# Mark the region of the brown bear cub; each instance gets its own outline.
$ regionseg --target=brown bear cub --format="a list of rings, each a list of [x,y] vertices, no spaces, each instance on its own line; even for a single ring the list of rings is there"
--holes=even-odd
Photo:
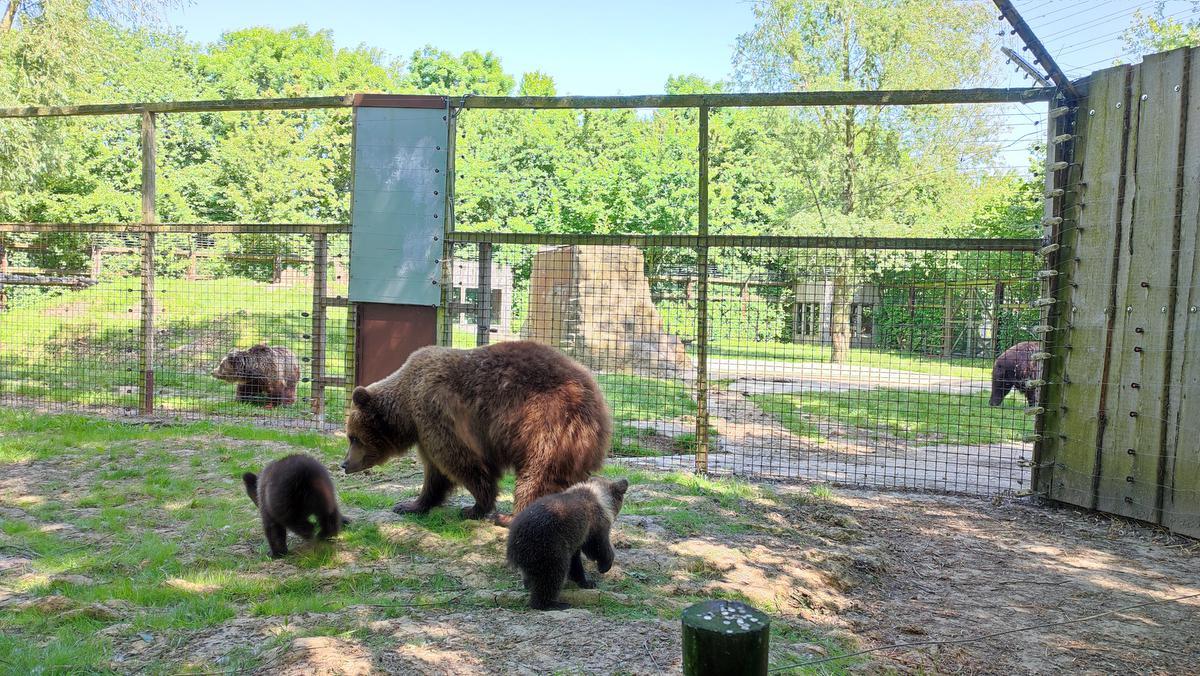
[[[512,519],[507,542],[507,560],[521,570],[525,586],[530,591],[530,607],[540,610],[568,608],[569,604],[559,602],[558,597],[567,577],[583,588],[594,588],[596,584],[587,578],[583,566],[581,554],[597,562],[598,571],[603,574],[611,568],[615,555],[610,539],[610,528],[621,507],[629,484],[627,480],[611,481],[597,476],[561,492],[541,497]]]
[[[316,527],[322,539],[329,540],[340,532],[341,527],[350,523],[340,513],[331,476],[322,463],[308,455],[293,454],[267,464],[259,476],[249,472],[242,475],[247,494],[259,509],[265,534],[270,550],[270,558],[279,558],[287,554],[286,538],[288,529],[305,540],[313,539]],[[315,518],[315,527],[310,518]]]
[[[300,376],[299,362],[292,350],[282,347],[269,347],[264,344],[258,344],[246,350],[231,350],[211,374],[219,380],[237,383],[235,401],[266,404],[267,409],[279,405],[290,405],[296,403],[296,389]]]
[[[354,390],[345,428],[350,446],[342,466],[347,474],[363,471],[402,454],[415,445],[425,471],[422,490],[415,501],[399,503],[392,509],[398,513],[424,513],[444,502],[456,486],[464,487],[475,498],[475,506],[463,510],[465,518],[484,518],[494,510],[500,477],[509,467],[516,470],[513,515],[543,495],[559,492],[585,479],[602,466],[611,442],[612,420],[601,390],[588,370],[550,346],[528,341],[512,341],[466,350],[427,346],[413,353],[401,368],[385,379]],[[496,521],[504,526],[509,519],[498,516]]]

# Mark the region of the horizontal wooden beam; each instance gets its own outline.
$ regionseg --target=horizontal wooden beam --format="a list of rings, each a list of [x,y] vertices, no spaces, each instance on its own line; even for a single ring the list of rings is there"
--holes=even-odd
[[[71,105],[61,106],[26,106],[0,109],[0,118],[23,118],[104,115],[141,114],[145,112],[166,113],[234,112],[334,108],[349,107],[353,105],[354,95],[336,96],[259,99],[243,99],[130,103]]]
[[[816,91],[800,92],[618,96],[579,96],[545,97],[481,96],[451,97],[448,102],[449,108],[491,109],[680,108],[717,107],[802,106],[979,104],[988,103],[1034,103],[1050,100],[1056,90],[1049,88],[974,88],[937,90]],[[156,113],[232,112],[334,108],[362,106],[442,107],[443,98],[370,94],[340,96],[262,99],[250,99],[12,107],[0,109],[0,118],[25,118]]]
[[[0,285],[58,286],[79,287],[85,287],[97,284],[98,280],[91,278],[25,275],[0,274]]]
[[[314,378],[313,381],[318,382],[325,385],[329,385],[343,387],[348,384],[348,379],[343,376],[321,376],[323,377]]]
[[[726,235],[657,235],[508,233],[455,231],[447,235],[447,240],[456,243],[471,243],[488,242],[496,244],[539,245],[603,245],[618,246],[695,248],[699,247],[788,248],[859,250],[1002,251],[1034,251],[1042,244],[1040,239],[949,238],[825,237],[764,236]]]
[[[56,223],[28,222],[26,223],[0,223],[0,233],[6,232],[15,233],[23,232],[34,233],[71,232],[102,233],[148,233],[207,234],[327,234],[348,233],[351,225],[344,223],[323,224],[217,223],[187,224],[97,223]]]
[[[843,106],[858,105],[869,106],[1002,103],[1032,103],[1050,100],[1056,90],[1049,88],[976,88],[940,90],[814,91],[804,92],[704,94],[682,95],[527,97],[470,96],[460,99],[451,99],[451,107],[470,109],[575,109],[598,108],[683,108],[718,107],[813,106]]]

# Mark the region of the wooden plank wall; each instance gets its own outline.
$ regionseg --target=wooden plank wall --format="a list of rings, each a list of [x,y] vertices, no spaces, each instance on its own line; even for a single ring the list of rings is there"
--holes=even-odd
[[[1200,91],[1193,62],[1200,49],[1182,49],[1146,57],[1141,65],[1117,67],[1093,74],[1082,83],[1086,96],[1079,104],[1071,208],[1063,225],[1060,256],[1059,319],[1054,344],[1058,368],[1051,371],[1057,386],[1049,389],[1038,490],[1053,499],[1140,520],[1167,525],[1180,532],[1200,536],[1200,352],[1200,288],[1200,261],[1196,257],[1200,187]]]
[[[1177,288],[1175,315],[1174,359],[1172,365],[1170,399],[1173,410],[1169,411],[1167,421],[1166,493],[1163,504],[1162,523],[1173,530],[1195,536],[1200,535],[1200,256],[1197,249],[1200,236],[1200,55],[1193,49],[1186,92],[1186,135],[1181,162],[1182,186],[1179,203],[1179,242]]]

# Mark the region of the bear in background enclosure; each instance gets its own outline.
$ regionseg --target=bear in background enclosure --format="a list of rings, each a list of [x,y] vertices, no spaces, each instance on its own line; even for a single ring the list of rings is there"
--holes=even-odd
[[[1003,352],[995,361],[992,373],[991,406],[1000,406],[1010,390],[1016,390],[1025,396],[1030,407],[1037,404],[1038,388],[1028,386],[1027,381],[1040,379],[1040,362],[1032,359],[1033,355],[1040,350],[1038,341],[1025,341],[1012,346]]]
[[[282,347],[269,347],[264,344],[258,344],[246,350],[231,350],[212,373],[215,378],[228,382],[237,383],[235,401],[264,404],[269,408],[279,405],[290,405],[296,403],[296,390],[300,375],[299,361],[290,349]]]

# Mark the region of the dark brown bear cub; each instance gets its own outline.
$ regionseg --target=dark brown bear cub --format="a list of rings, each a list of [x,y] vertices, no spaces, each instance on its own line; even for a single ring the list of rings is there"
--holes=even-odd
[[[235,401],[264,404],[269,408],[279,405],[290,405],[296,403],[296,389],[300,376],[299,363],[293,351],[283,347],[269,347],[264,344],[258,344],[246,350],[231,350],[212,374],[216,378],[224,381],[237,383]]]
[[[541,610],[566,608],[570,605],[557,600],[567,576],[582,588],[594,588],[596,584],[587,578],[583,568],[581,554],[597,562],[598,572],[605,573],[610,569],[616,554],[609,539],[611,526],[622,505],[628,486],[627,480],[611,481],[597,476],[561,492],[541,497],[512,519],[507,544],[507,560],[521,570],[532,608]]]
[[[424,468],[424,483],[417,500],[396,504],[396,513],[424,513],[444,502],[457,485],[465,488],[475,498],[475,505],[463,511],[467,518],[485,518],[494,510],[500,477],[509,468],[516,470],[513,515],[543,495],[559,492],[585,479],[602,466],[611,442],[611,415],[598,385],[587,369],[551,347],[530,341],[512,341],[465,350],[429,346],[413,353],[401,368],[383,380],[354,389],[345,428],[350,446],[342,466],[348,475],[373,467],[408,451],[414,444]],[[508,520],[497,516],[502,526]]]
[[[301,454],[294,454],[269,463],[263,469],[260,476],[247,472],[243,476],[246,492],[259,509],[265,534],[272,558],[279,558],[287,554],[286,534],[288,530],[307,540],[313,538],[315,529],[319,527],[319,537],[327,540],[333,538],[348,521],[340,513],[332,480],[326,468],[314,458]],[[315,516],[316,526],[309,520]]]

